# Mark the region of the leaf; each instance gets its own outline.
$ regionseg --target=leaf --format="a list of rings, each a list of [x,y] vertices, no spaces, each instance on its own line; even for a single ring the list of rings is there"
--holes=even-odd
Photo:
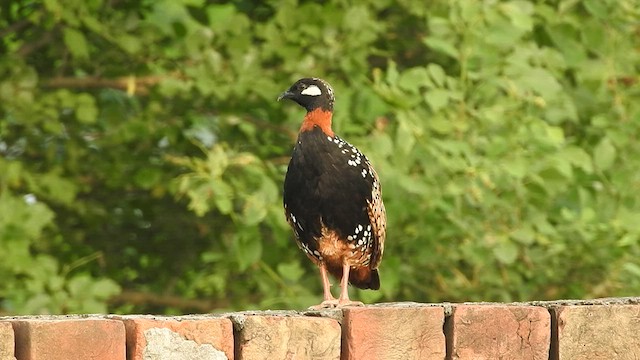
[[[73,297],[84,295],[84,296],[88,295],[87,292],[90,288],[92,284],[91,283],[91,278],[86,274],[81,274],[76,276],[75,276],[68,281],[67,286],[70,295]]]
[[[68,205],[72,204],[78,192],[78,184],[60,174],[56,171],[40,175],[38,185],[34,191],[40,196],[46,197],[48,200],[57,202]]]
[[[186,177],[179,182],[179,187],[184,189],[190,200],[188,208],[193,211],[197,216],[202,216],[212,209],[209,202],[211,195],[211,189],[207,184],[202,184],[195,186],[190,183]],[[225,204],[230,210],[231,206],[229,201],[229,205]]]
[[[14,236],[25,237],[29,239],[34,239],[40,236],[46,226],[50,226],[55,216],[54,212],[42,202],[38,202],[31,204],[26,204],[20,199],[11,198],[0,195],[0,210],[3,214],[4,221],[1,221],[0,224],[4,222],[7,227],[11,230]]]
[[[388,133],[379,133],[373,135],[374,140],[376,147],[372,151],[378,154],[380,158],[386,157],[394,153],[394,145],[392,140]]]
[[[608,138],[603,138],[594,149],[593,162],[594,160],[594,166],[601,171],[605,171],[611,167],[614,163],[616,156],[616,149]]]
[[[110,279],[104,278],[98,279],[93,279],[92,284],[92,295],[97,299],[104,300],[108,299],[117,294],[120,293],[121,289],[117,283]]]
[[[355,6],[348,8],[345,14],[345,20],[344,27],[350,31],[362,31],[362,29],[367,29],[372,21],[371,15],[368,10],[368,7],[360,5],[361,6]]]
[[[591,157],[588,153],[581,148],[576,146],[569,146],[562,151],[562,156],[566,158],[570,163],[576,167],[580,168],[587,173],[593,173],[593,165]]]
[[[396,84],[398,81],[399,77],[399,73],[398,71],[396,62],[392,60],[389,60],[387,67],[386,76],[386,81],[390,84]]]
[[[418,93],[422,87],[428,86],[433,84],[429,76],[427,69],[420,67],[414,67],[403,72],[400,77],[398,84],[401,88],[409,92]]]
[[[640,266],[637,264],[629,262],[622,264],[623,269],[631,274],[635,277],[640,278]]]
[[[405,113],[398,113],[398,120],[399,124],[397,133],[396,144],[396,151],[401,154],[409,154],[415,145],[416,139],[415,135],[412,128],[412,122],[409,114]]]
[[[511,1],[506,3],[502,4],[501,9],[510,19],[513,25],[521,30],[526,31],[531,31],[533,28],[533,20],[532,16],[533,10],[533,6],[531,3],[523,1]]]
[[[213,195],[213,200],[215,204],[219,211],[223,214],[229,214],[232,210],[232,205],[233,189],[227,184],[221,180],[215,179],[211,181],[211,187],[210,189]]]
[[[587,11],[597,17],[597,18],[604,19],[608,17],[607,1],[597,0],[584,0],[583,4]]]
[[[429,192],[428,188],[424,182],[411,176],[398,176],[397,182],[405,189],[408,194],[424,194]]]
[[[44,0],[43,3],[46,9],[52,13],[55,14],[59,14],[62,12],[63,8],[59,1],[55,0]]]
[[[538,68],[533,68],[523,73],[518,82],[518,83],[528,89],[534,91],[546,99],[550,99],[563,89],[560,84],[550,72],[544,69]]]
[[[436,51],[444,54],[456,59],[459,57],[459,52],[457,48],[449,42],[443,39],[435,37],[427,37],[424,41],[427,46]]]
[[[546,31],[549,35],[555,44],[557,49],[562,52],[569,66],[577,66],[582,64],[587,58],[586,49],[583,48],[579,42],[576,28],[569,24],[563,22],[555,24],[548,24],[546,27]]]
[[[296,282],[304,275],[304,271],[301,266],[299,262],[295,261],[296,262],[282,262],[277,265],[277,270],[280,275],[285,279],[292,282]]]
[[[631,211],[625,208],[618,211],[617,220],[619,223],[626,231],[640,234],[640,211]]]
[[[89,58],[89,51],[85,36],[79,31],[70,27],[66,27],[63,31],[63,35],[64,41],[67,47],[73,56],[78,59],[83,60]]]
[[[232,21],[236,12],[234,4],[214,4],[207,6],[206,10],[210,26],[215,31],[221,31],[225,29]]]
[[[245,204],[242,215],[242,220],[246,225],[251,226],[255,225],[259,223],[264,220],[267,214],[267,208],[262,196],[257,194],[253,194],[246,199]]]
[[[449,134],[454,131],[454,127],[452,121],[444,116],[441,112],[437,114],[434,114],[434,116],[427,120],[428,127],[441,134]]]
[[[565,141],[564,131],[561,127],[557,126],[549,126],[545,127],[549,142],[555,146],[558,146],[564,143]]]
[[[443,68],[439,65],[431,63],[427,66],[427,70],[433,80],[437,86],[441,87],[444,85],[446,78],[446,74]]]
[[[442,109],[449,104],[449,91],[441,89],[436,89],[429,90],[425,95],[425,99],[433,111],[436,112]]]
[[[489,44],[505,49],[515,47],[525,33],[526,31],[515,26],[510,22],[502,18],[495,18],[490,25],[485,34],[484,40]]]
[[[506,241],[497,245],[493,250],[494,255],[498,261],[506,265],[510,265],[510,264],[514,263],[517,258],[518,254],[518,247],[514,244],[510,242]]]
[[[502,166],[506,172],[515,178],[520,179],[524,178],[528,171],[528,164],[525,159],[519,157],[505,162]]]
[[[144,189],[150,189],[160,182],[162,178],[162,171],[155,167],[145,167],[138,169],[135,174],[133,179],[137,185]]]
[[[142,46],[140,41],[137,37],[125,34],[121,34],[117,39],[117,43],[122,49],[131,54],[135,54],[140,50]]]
[[[535,232],[529,225],[525,225],[515,230],[511,233],[511,237],[515,240],[524,245],[530,245],[534,243],[535,239]]]
[[[185,136],[199,142],[204,146],[209,148],[215,145],[218,139],[214,131],[209,127],[202,125],[196,125],[192,127],[184,130]]]
[[[262,255],[262,244],[255,231],[249,231],[236,237],[235,245],[239,267],[239,271],[244,271],[250,266],[259,261]]]
[[[86,93],[82,93],[77,95],[76,100],[77,101],[76,114],[77,119],[82,123],[89,124],[95,123],[98,113],[98,109],[94,97]]]

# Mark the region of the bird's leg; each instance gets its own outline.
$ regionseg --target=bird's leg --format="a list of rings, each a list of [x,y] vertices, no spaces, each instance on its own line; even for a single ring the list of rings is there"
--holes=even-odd
[[[358,301],[353,301],[349,299],[348,288],[349,279],[350,265],[346,261],[343,265],[343,273],[341,281],[341,291],[340,296],[338,300],[338,306],[353,305],[358,305],[362,307],[363,303]]]
[[[324,263],[321,263],[319,267],[320,267],[320,271],[323,285],[323,294],[324,298],[323,300],[323,304],[326,302],[332,302],[336,300],[333,296],[331,292],[331,285],[329,280],[328,273],[326,267]]]
[[[318,305],[309,307],[315,310],[332,307],[336,307],[338,304],[338,300],[334,298],[331,292],[331,286],[326,266],[323,262],[319,264],[321,279],[322,277],[324,299],[322,303]]]

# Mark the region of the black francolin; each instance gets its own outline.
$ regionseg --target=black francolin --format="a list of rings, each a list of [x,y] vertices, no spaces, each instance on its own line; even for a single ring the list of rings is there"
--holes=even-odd
[[[293,230],[298,245],[313,262],[319,266],[324,290],[324,300],[319,307],[340,306],[361,303],[350,301],[347,288],[349,283],[361,289],[379,289],[380,283],[378,268],[382,258],[386,233],[386,216],[379,179],[368,159],[355,147],[334,134],[331,126],[334,102],[333,90],[328,83],[318,78],[303,78],[296,82],[277,99],[291,99],[307,110],[294,148],[285,179],[283,200],[286,218]],[[328,273],[341,279],[341,294],[337,300],[331,294]]]

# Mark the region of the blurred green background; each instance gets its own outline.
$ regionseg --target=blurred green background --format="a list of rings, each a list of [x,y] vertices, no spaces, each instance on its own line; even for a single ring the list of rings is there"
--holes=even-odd
[[[640,295],[640,5],[637,0],[577,0],[499,1],[495,0],[243,1],[13,0],[0,4],[0,314],[139,312],[173,314],[261,308],[303,308],[321,301],[321,285],[317,270],[296,247],[282,211],[281,188],[288,160],[304,111],[292,103],[276,103],[276,96],[300,77],[317,76],[329,81],[337,91],[334,130],[366,153],[380,174],[388,216],[387,246],[381,268],[381,291],[353,291],[354,298],[366,301],[500,301]]]

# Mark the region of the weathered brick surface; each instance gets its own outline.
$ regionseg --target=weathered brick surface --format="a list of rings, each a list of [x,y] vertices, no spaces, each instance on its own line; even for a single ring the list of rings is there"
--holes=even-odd
[[[608,360],[612,359],[623,360],[640,359],[640,305],[613,305],[609,306],[597,305],[590,305],[586,306],[563,306],[557,308],[553,311],[557,326],[557,353],[551,359],[570,360]]]
[[[395,303],[307,312],[283,311],[268,311],[237,313],[224,316],[201,315],[174,317],[134,315],[130,316],[58,316],[0,317],[0,360],[108,359],[113,360],[210,360],[287,359],[291,360],[416,359],[506,359],[581,360],[640,359],[640,297],[505,304],[476,303],[431,305],[411,303]],[[444,312],[452,314],[445,321]]]
[[[451,358],[455,360],[510,359],[524,359],[547,360],[549,355],[550,339],[550,315],[547,309],[534,306],[475,305],[460,305],[454,307],[448,336],[451,344]]]
[[[233,327],[229,318],[213,317],[160,317],[126,316],[120,318],[125,324],[127,335],[127,351],[129,360],[158,359],[182,359],[197,360],[201,359],[230,360],[234,359],[234,348]]]
[[[342,360],[369,360],[382,359],[386,360],[423,359],[428,360],[433,359],[443,360],[446,354],[446,344],[443,331],[444,307],[415,306],[398,306],[370,307],[352,307],[344,309],[343,326],[343,346]]]
[[[236,325],[236,350],[237,360],[257,360],[266,359],[301,360],[309,359],[318,360],[340,360],[340,351],[341,331],[340,326],[336,320],[327,318],[298,316],[256,315],[241,315],[233,317]]]
[[[95,318],[85,319],[62,319],[58,320],[26,319],[12,320],[16,344],[15,356],[19,360],[58,360],[81,359],[104,360],[125,360],[126,355],[125,344],[125,330],[122,322],[114,320]]]
[[[14,360],[14,333],[11,322],[0,322],[0,360]]]

